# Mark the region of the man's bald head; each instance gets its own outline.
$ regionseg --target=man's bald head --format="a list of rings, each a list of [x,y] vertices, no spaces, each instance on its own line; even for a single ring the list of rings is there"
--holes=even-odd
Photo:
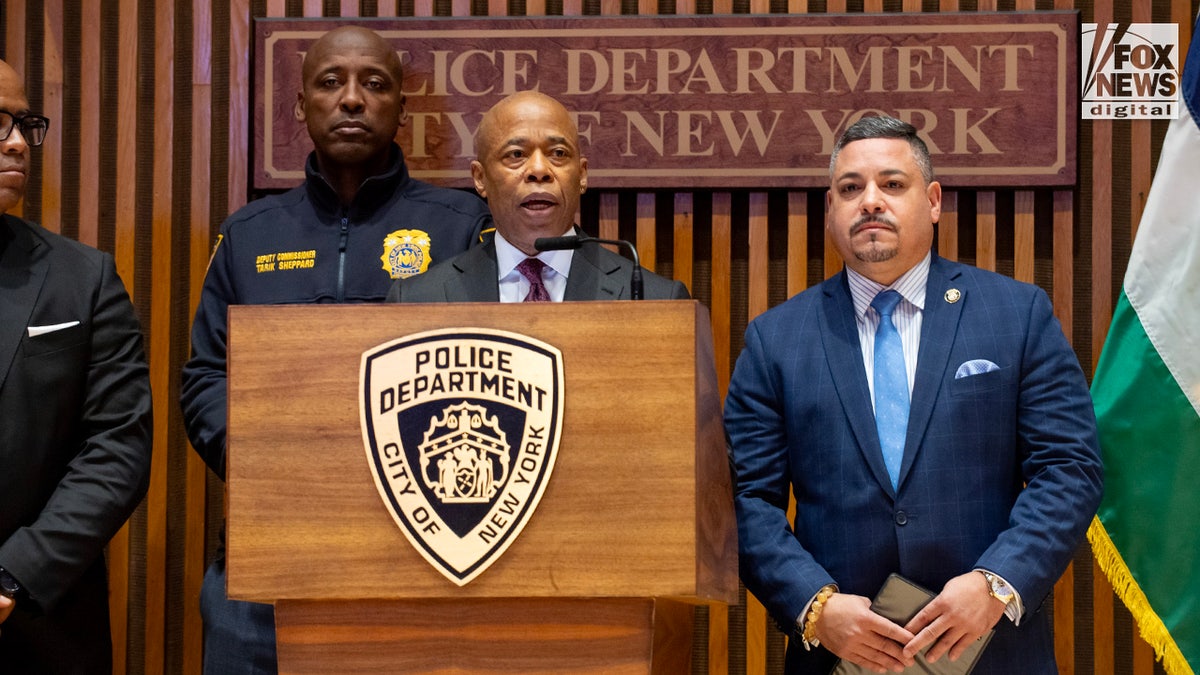
[[[302,89],[298,92],[295,110],[296,119],[305,124],[314,145],[317,169],[334,188],[344,203],[349,203],[365,179],[386,172],[391,160],[395,136],[406,119],[401,63],[394,47],[374,31],[358,26],[343,26],[328,32],[315,42],[305,56],[302,69]]]
[[[493,106],[482,118],[476,137],[477,159],[471,163],[473,181],[479,194],[487,199],[497,231],[512,245],[531,256],[537,254],[533,242],[540,237],[561,236],[571,231],[582,194],[587,187],[587,161],[581,153],[577,127],[568,110],[552,97],[533,91],[523,91],[510,95]]]
[[[327,60],[328,55],[343,52],[347,48],[378,50],[382,58],[381,66],[387,69],[396,82],[402,82],[402,65],[394,48],[376,32],[360,26],[342,26],[326,33],[309,47],[302,65],[302,81],[305,87],[309,86],[316,69]]]
[[[578,134],[577,129],[568,111],[559,101],[548,95],[537,91],[528,90],[514,93],[506,97],[484,113],[474,139],[476,158],[480,159],[503,140],[497,137],[498,132],[506,131],[511,122],[510,117],[514,115],[520,117],[523,109],[537,109],[557,118],[562,122],[560,128],[569,132],[573,145],[578,145]]]
[[[23,92],[23,84],[19,75],[6,61],[0,60],[0,82],[7,86],[13,83]]]

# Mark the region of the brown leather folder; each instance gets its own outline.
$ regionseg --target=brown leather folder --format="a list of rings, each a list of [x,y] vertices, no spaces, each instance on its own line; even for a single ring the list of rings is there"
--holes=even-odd
[[[872,610],[897,624],[904,625],[910,620],[936,595],[900,575],[892,573],[872,602]],[[934,663],[927,662],[924,657],[925,649],[917,655],[915,664],[903,671],[907,675],[966,675],[971,672],[994,632],[990,631],[968,649],[957,661],[952,661],[945,654]],[[840,659],[830,675],[867,675],[873,673],[866,668]]]

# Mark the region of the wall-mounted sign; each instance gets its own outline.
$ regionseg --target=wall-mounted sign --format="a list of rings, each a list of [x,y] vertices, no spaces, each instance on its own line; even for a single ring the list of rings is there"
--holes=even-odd
[[[449,186],[468,187],[472,137],[484,111],[510,92],[535,88],[560,100],[577,118],[592,188],[640,188],[825,187],[831,147],[839,133],[864,114],[891,114],[915,124],[930,145],[940,180],[948,186],[1063,186],[1076,182],[1079,23],[1077,12],[1006,12],[992,13],[634,17],[583,17],[307,20],[261,19],[256,22],[254,189],[285,188],[300,182],[311,143],[293,111],[306,47],[327,30],[352,21],[374,29],[394,44],[404,63],[409,120],[397,136],[412,172],[418,178]]]

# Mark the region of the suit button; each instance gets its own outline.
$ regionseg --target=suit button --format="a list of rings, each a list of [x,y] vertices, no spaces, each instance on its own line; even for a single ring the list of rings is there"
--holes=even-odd
[[[903,511],[897,511],[894,516],[894,521],[897,525],[902,526],[906,525],[908,521],[907,514]]]

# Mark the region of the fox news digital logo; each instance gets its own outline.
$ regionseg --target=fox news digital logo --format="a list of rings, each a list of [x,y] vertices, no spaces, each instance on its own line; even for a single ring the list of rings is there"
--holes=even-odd
[[[1173,119],[1179,116],[1178,28],[1177,24],[1104,24],[1084,23],[1082,27],[1081,43],[1082,55],[1082,119]]]

